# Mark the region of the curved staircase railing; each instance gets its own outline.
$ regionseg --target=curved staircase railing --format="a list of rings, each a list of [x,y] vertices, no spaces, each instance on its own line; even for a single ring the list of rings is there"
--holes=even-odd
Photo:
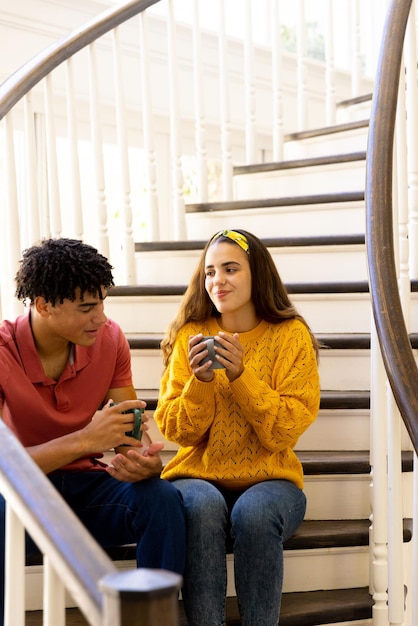
[[[418,370],[411,346],[400,297],[394,245],[393,206],[393,169],[394,137],[403,46],[412,0],[398,1],[394,0],[389,9],[382,44],[376,79],[369,130],[366,171],[366,240],[368,255],[370,286],[375,323],[385,367],[393,393],[414,447],[418,452]]]

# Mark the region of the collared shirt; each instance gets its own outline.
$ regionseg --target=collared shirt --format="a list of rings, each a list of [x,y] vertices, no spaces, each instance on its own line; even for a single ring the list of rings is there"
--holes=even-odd
[[[109,389],[130,386],[132,382],[131,363],[129,345],[120,327],[110,319],[100,329],[94,344],[89,347],[74,345],[65,369],[57,381],[46,377],[35,346],[30,324],[30,311],[13,321],[3,321],[0,325],[0,405],[3,419],[25,447],[38,445],[83,428],[90,422],[95,412],[102,404]],[[73,470],[98,469],[102,466],[97,460],[103,456],[101,450],[87,458],[77,460],[64,468]]]

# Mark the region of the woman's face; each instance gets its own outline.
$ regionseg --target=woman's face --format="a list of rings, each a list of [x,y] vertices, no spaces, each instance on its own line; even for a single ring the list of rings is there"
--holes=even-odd
[[[205,261],[205,288],[212,302],[221,315],[253,312],[254,308],[251,297],[252,281],[248,255],[237,244],[222,241],[212,244],[207,251]]]

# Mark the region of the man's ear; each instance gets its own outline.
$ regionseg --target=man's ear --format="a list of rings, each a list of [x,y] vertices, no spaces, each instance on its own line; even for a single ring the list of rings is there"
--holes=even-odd
[[[51,304],[45,300],[45,298],[39,296],[35,298],[34,305],[33,305],[38,314],[42,316],[43,317],[49,317],[50,314]]]

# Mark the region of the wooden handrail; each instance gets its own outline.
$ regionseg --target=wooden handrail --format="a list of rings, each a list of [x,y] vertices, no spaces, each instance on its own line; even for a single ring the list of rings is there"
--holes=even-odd
[[[151,6],[159,2],[159,0],[131,0],[131,1],[110,9],[87,23],[81,28],[75,30],[63,37],[46,48],[40,53],[21,67],[0,85],[0,121],[20,99],[56,67],[82,49],[100,37],[134,16],[142,12]]]
[[[397,404],[414,447],[418,453],[418,370],[411,347],[401,304],[397,279],[393,238],[392,185],[394,133],[400,72],[405,34],[412,0],[392,0],[388,12],[384,30],[372,104],[366,165],[366,242],[369,270],[370,291],[376,328],[386,372]]]

